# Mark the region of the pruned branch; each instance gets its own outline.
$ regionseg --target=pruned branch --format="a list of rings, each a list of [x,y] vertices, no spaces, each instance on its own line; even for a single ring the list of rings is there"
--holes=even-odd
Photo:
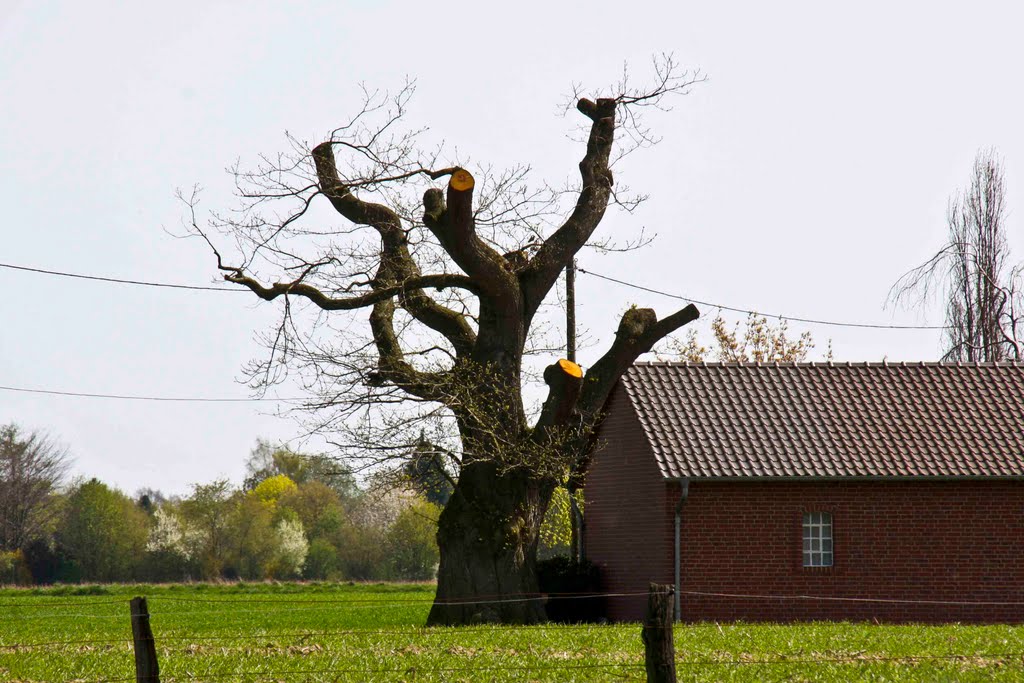
[[[660,321],[653,310],[633,307],[626,311],[621,318],[614,341],[608,351],[587,371],[578,405],[586,423],[592,423],[597,419],[612,389],[622,374],[639,356],[650,351],[659,341],[699,317],[699,311],[695,305],[690,304]]]
[[[443,248],[452,258],[478,285],[480,290],[492,297],[506,298],[518,289],[518,283],[511,275],[505,258],[477,236],[473,206],[473,191],[476,183],[471,173],[463,169],[457,169],[450,176],[447,191],[447,202],[439,189],[433,188],[426,190],[423,199],[424,209],[423,222],[438,240]]]
[[[572,212],[560,227],[546,239],[520,276],[528,315],[532,315],[540,305],[570,259],[589,242],[612,201],[631,211],[642,198],[630,200],[620,196],[615,192],[612,168],[614,162],[637,148],[657,142],[640,122],[637,111],[647,107],[664,108],[663,99],[674,94],[686,94],[692,86],[707,79],[698,72],[694,73],[680,68],[671,55],[665,54],[654,59],[654,83],[647,87],[633,87],[626,71],[611,96],[592,98],[580,96],[578,91],[574,92],[574,108],[590,121],[585,154],[579,165],[580,184]],[[617,132],[624,132],[628,138],[626,146],[618,145],[618,151],[613,155]]]
[[[527,311],[535,311],[554,283],[565,265],[588,240],[603,218],[610,197],[613,180],[608,164],[614,138],[616,99],[603,97],[595,102],[582,97],[577,104],[577,109],[592,121],[586,152],[579,166],[582,182],[582,186],[572,213],[562,226],[544,242],[521,276]]]
[[[549,394],[542,408],[537,424],[538,428],[565,425],[575,413],[583,382],[583,372],[579,365],[566,359],[562,359],[544,369],[544,379],[549,388]]]
[[[397,213],[384,205],[359,200],[339,178],[331,143],[322,143],[312,151],[321,190],[339,213],[352,222],[373,227],[380,235],[382,242],[381,266],[374,289],[394,287],[395,283],[408,282],[423,277],[409,252],[407,237]],[[464,316],[438,303],[425,294],[422,289],[402,291],[401,304],[419,321],[444,335],[460,355],[468,353],[475,342],[475,335]]]
[[[360,200],[352,193],[350,187],[340,180],[331,143],[326,141],[314,148],[312,154],[318,178],[321,193],[328,198],[338,213],[353,223],[370,226],[377,230],[385,242],[385,249],[391,249],[404,244],[405,240],[399,216],[390,208],[380,204]]]

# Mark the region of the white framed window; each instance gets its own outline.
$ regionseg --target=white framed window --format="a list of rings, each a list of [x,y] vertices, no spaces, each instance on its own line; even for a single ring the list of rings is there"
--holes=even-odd
[[[802,533],[803,545],[803,567],[833,567],[833,538],[832,517],[831,513],[823,512],[803,513]]]

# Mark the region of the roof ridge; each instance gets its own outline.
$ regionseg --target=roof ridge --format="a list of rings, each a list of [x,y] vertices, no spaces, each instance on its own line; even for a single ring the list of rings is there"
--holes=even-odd
[[[1024,368],[1024,361],[975,361],[971,362],[955,361],[781,361],[675,361],[660,360],[656,361],[637,361],[632,367],[707,367],[711,368],[724,367],[750,368],[769,367],[784,367],[807,368],[830,367],[834,368],[853,367],[887,368],[892,367],[985,367],[1005,367]]]
[[[622,375],[621,390],[628,399],[615,405],[634,413],[664,476],[876,476],[1024,476],[1024,364],[1013,362],[978,363],[906,362],[695,363],[662,361],[639,363]]]

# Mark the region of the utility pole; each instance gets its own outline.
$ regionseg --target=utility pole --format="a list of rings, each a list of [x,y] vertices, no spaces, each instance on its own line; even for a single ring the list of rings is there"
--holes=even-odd
[[[573,257],[565,268],[566,298],[566,322],[567,360],[576,363],[576,316],[575,285],[576,261]],[[570,541],[572,558],[577,562],[581,562],[584,558],[583,537],[583,517],[576,500],[576,487],[571,481],[567,488],[569,497],[570,509],[571,532]]]
[[[565,271],[566,283],[566,309],[567,359],[575,363],[576,361],[576,330],[575,307],[575,280],[576,262],[574,257],[567,266]]]

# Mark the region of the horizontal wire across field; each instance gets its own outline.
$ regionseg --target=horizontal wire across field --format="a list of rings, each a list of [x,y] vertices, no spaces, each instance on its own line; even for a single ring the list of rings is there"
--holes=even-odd
[[[288,676],[322,674],[366,674],[413,673],[418,674],[499,671],[535,671],[546,670],[565,671],[569,670],[643,668],[644,662],[631,662],[627,663],[608,663],[549,665],[495,665],[447,667],[400,667],[364,669],[354,668],[307,669],[278,671],[274,670],[210,673],[161,674],[162,679],[167,681],[180,679],[191,680],[210,678],[229,678],[234,677],[247,678],[259,676]],[[117,683],[136,680],[135,676],[130,677],[79,680],[75,683]]]
[[[852,597],[840,596],[788,595],[756,594],[742,594],[699,591],[680,591],[681,595],[743,599],[787,600],[860,602],[868,603],[955,606],[1024,606],[1024,601],[977,601],[879,598]]]
[[[172,673],[164,675],[164,680],[195,680],[209,678],[247,678],[270,675],[275,676],[290,676],[324,674],[379,674],[412,673],[418,674],[502,671],[560,671],[604,669],[639,669],[644,667],[644,662],[623,662],[617,663],[566,664],[558,665],[499,665],[440,667],[339,668],[284,670],[267,670],[197,673]],[[1000,661],[1017,660],[1024,661],[1024,652],[989,654],[913,655],[893,657],[881,656],[838,657],[755,659],[676,658],[676,666],[762,666],[818,664],[910,664],[932,661],[948,661],[987,660]],[[81,680],[77,683],[117,683],[137,680],[133,677]]]
[[[548,623],[544,624],[518,625],[495,624],[490,626],[410,626],[399,628],[376,629],[372,628],[358,628],[314,631],[304,630],[264,632],[252,634],[206,635],[183,634],[172,632],[159,634],[155,639],[161,642],[166,641],[237,641],[241,640],[262,641],[273,639],[297,638],[301,639],[324,638],[339,636],[362,636],[399,635],[420,637],[461,635],[471,633],[492,633],[496,631],[515,633],[556,629],[560,631],[587,631],[603,628],[602,624],[559,624]],[[122,639],[81,639],[58,641],[41,641],[18,643],[0,643],[0,650],[67,645],[110,644],[120,644],[131,641],[130,636]]]
[[[172,596],[159,596],[149,599],[157,603],[164,601],[184,603],[217,604],[256,603],[299,605],[294,607],[256,608],[231,609],[231,613],[267,613],[335,610],[340,608],[355,609],[378,609],[390,607],[405,607],[410,604],[467,605],[484,605],[518,603],[556,599],[560,600],[587,599],[614,597],[636,597],[647,596],[646,592],[629,593],[572,593],[520,594],[527,597],[517,597],[511,593],[509,597],[466,600],[437,601],[427,598],[369,599],[327,599],[321,600],[299,599],[294,600],[282,599],[247,598],[242,596],[223,599],[191,598]],[[125,617],[121,614],[55,613],[48,614],[16,615],[11,620],[54,618],[117,619]],[[171,611],[164,613],[168,616],[211,614],[221,614],[224,610],[210,609],[205,610]],[[87,606],[91,604],[129,604],[128,600],[76,604],[64,602],[65,606]],[[37,605],[23,605],[27,607],[53,607],[44,603]],[[10,606],[0,601],[0,608]]]
[[[503,597],[484,596],[478,599],[439,601],[430,598],[300,599],[276,598],[252,598],[241,596],[226,598],[198,598],[171,596],[156,596],[150,601],[185,603],[230,605],[244,603],[293,605],[293,607],[275,608],[231,609],[233,613],[258,612],[262,613],[327,610],[347,607],[351,609],[375,609],[392,606],[398,607],[412,604],[457,606],[462,605],[484,605],[517,603],[557,599],[561,600],[645,597],[647,592],[617,592],[613,593],[563,593],[509,594]],[[980,600],[941,600],[846,596],[831,596],[796,594],[751,594],[682,590],[680,595],[737,599],[824,601],[961,606],[1024,606],[1024,601]],[[95,605],[129,604],[129,599],[114,600],[50,603],[4,603],[0,597],[0,608],[23,608],[88,607]],[[50,614],[16,615],[0,615],[0,622],[7,616],[10,620],[54,618],[124,618],[123,614],[99,614],[56,612]],[[222,610],[205,610],[171,611],[164,613],[169,616],[223,613]]]
[[[13,603],[7,602],[3,602],[3,598],[0,598],[0,608],[15,607],[24,608],[63,607],[78,607],[98,605],[127,604],[131,601],[125,599],[99,600],[68,601],[64,602],[17,602]]]
[[[376,604],[399,603],[423,603],[445,605],[494,604],[543,600],[552,598],[565,599],[578,599],[612,597],[625,597],[648,596],[648,591],[637,592],[600,593],[592,592],[509,593],[502,595],[482,595],[470,600],[437,601],[432,598],[400,598],[390,599],[372,598],[307,600],[290,600],[286,598],[248,598],[243,596],[227,598],[193,598],[173,596],[158,596],[159,600],[183,602],[226,603],[241,602],[272,603],[285,603],[292,604],[301,602],[318,603],[372,603]]]

